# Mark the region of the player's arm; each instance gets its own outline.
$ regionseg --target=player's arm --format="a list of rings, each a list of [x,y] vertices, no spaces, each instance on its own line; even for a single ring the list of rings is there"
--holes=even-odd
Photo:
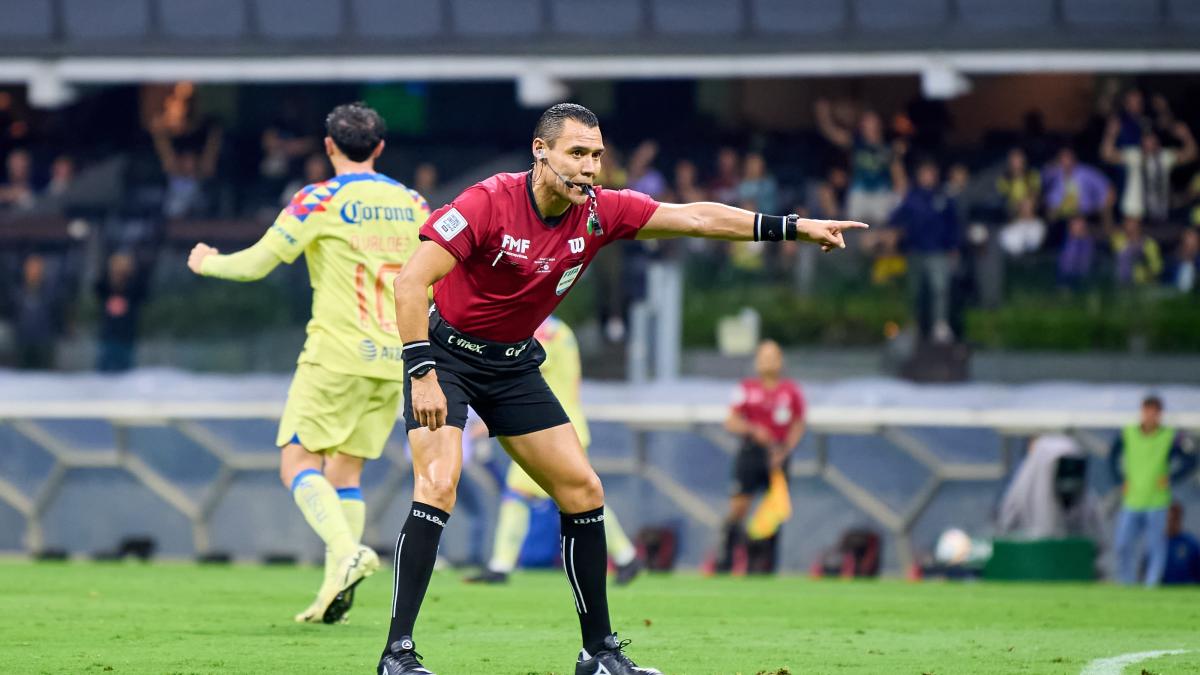
[[[753,426],[744,416],[739,413],[737,409],[731,409],[724,423],[724,427],[729,433],[740,436],[745,436],[750,435],[753,431]]]
[[[1124,449],[1123,435],[1118,433],[1111,446],[1108,460],[1110,472],[1114,483],[1118,485],[1123,485],[1125,480],[1122,462],[1122,457]]]
[[[422,241],[395,280],[393,286],[396,306],[397,328],[403,344],[404,365],[411,378],[411,404],[416,421],[434,431],[446,423],[447,403],[436,377],[436,364],[430,355],[428,335],[428,288],[449,273],[457,263],[457,259],[443,247],[431,241]]]
[[[453,255],[434,242],[422,241],[402,270],[395,278],[393,288],[395,296],[397,324],[402,343],[428,341],[428,317],[429,311],[428,288],[448,274],[458,262]]]
[[[867,228],[868,224],[852,221],[820,220],[769,215],[711,202],[698,202],[689,204],[661,204],[637,234],[638,239],[693,237],[734,241],[771,241],[796,240],[818,244],[826,251],[846,246],[842,235],[845,230]]]
[[[806,424],[802,417],[793,421],[788,430],[783,447],[784,451],[788,453],[792,452],[799,444],[805,435],[806,429]]]
[[[1197,465],[1197,457],[1193,440],[1182,432],[1176,432],[1176,436],[1170,449],[1168,462],[1171,467],[1169,479],[1170,483],[1177,483],[1191,476]]]
[[[231,254],[220,254],[218,250],[202,242],[196,244],[189,255],[188,266],[194,272],[200,275],[242,282],[259,280],[268,274],[283,261],[263,238],[248,248]]]

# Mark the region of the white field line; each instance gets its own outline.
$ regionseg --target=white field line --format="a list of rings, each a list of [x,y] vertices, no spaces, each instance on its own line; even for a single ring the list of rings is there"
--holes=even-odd
[[[1169,655],[1186,654],[1189,650],[1177,650],[1165,650],[1131,653],[1095,660],[1088,664],[1083,670],[1081,675],[1119,675],[1125,667],[1136,663]]]

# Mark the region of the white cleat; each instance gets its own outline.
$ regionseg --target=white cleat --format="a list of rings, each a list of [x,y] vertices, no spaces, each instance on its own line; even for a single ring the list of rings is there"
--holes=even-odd
[[[293,618],[299,623],[338,623],[343,616],[338,616],[336,620],[330,621],[326,620],[327,611],[336,598],[344,592],[351,591],[364,579],[372,575],[380,566],[380,561],[374,550],[367,546],[360,545],[354,552],[340,560],[332,577],[325,580],[312,604]]]

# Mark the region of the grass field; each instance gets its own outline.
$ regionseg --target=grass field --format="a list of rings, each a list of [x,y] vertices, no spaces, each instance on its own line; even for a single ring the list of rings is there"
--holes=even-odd
[[[1094,659],[1153,650],[1200,650],[1200,591],[1190,589],[1149,591],[1096,585],[1044,585],[810,581],[802,578],[712,579],[680,575],[639,578],[631,587],[611,589],[614,622],[636,659],[671,674],[748,673],[837,674],[1079,673]],[[295,625],[290,617],[307,603],[320,574],[315,568],[0,562],[0,673],[372,673],[386,634],[392,576],[385,570],[363,584],[348,626]],[[428,665],[441,675],[570,673],[579,638],[568,586],[559,573],[524,573],[505,587],[470,587],[449,572],[435,575],[418,627],[417,644]],[[1200,651],[1143,661],[1126,669],[1129,673],[1200,673]]]

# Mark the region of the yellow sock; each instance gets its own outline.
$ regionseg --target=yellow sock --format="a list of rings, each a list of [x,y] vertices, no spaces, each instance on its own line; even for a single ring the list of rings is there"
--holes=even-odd
[[[525,537],[529,530],[530,508],[523,500],[509,497],[504,499],[500,505],[494,538],[493,555],[488,567],[491,571],[509,573],[516,567]]]
[[[338,559],[353,553],[357,545],[341,507],[337,492],[324,476],[316,470],[309,469],[299,473],[292,482],[292,491],[294,500],[310,526],[326,544],[329,551]]]
[[[360,488],[356,487],[337,489],[341,508],[355,543],[361,543],[365,522],[366,512],[365,503]],[[335,573],[338,560],[327,546],[325,561],[325,574],[328,578]]]
[[[615,514],[608,505],[604,506],[604,526],[606,538],[607,551],[617,565],[625,565],[633,561],[636,556],[636,550],[621,526]]]

